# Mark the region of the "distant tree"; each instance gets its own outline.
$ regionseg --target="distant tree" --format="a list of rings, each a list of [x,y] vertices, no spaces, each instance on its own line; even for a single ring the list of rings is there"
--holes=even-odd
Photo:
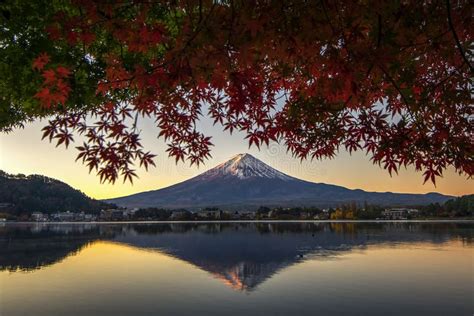
[[[180,212],[180,216],[175,218],[177,220],[194,220],[195,218],[193,213],[187,210],[183,210],[185,209],[181,210],[177,210],[177,212]]]
[[[345,208],[338,208],[333,212],[331,212],[330,217],[330,219],[335,220],[344,220],[342,219],[351,220],[356,219],[357,209],[353,209],[351,208],[355,205],[352,203]]]
[[[420,207],[421,211],[421,215],[431,217],[470,217],[474,216],[474,195],[467,195],[448,200],[444,204],[434,203]]]
[[[338,209],[335,210],[335,211],[331,213],[330,218],[330,219],[335,220],[345,219],[344,218],[344,214],[342,210]]]
[[[256,214],[259,215],[266,215],[272,210],[269,207],[261,206],[257,209]]]
[[[172,211],[164,209],[156,208],[147,208],[145,209],[140,209],[134,213],[133,218],[133,219],[144,220],[148,219],[159,220],[168,220],[172,213]]]
[[[344,213],[344,219],[351,220],[355,219],[354,212],[352,211],[348,211]]]
[[[363,210],[358,210],[356,218],[360,219],[364,219],[368,220],[369,219],[375,219],[380,218],[382,217],[382,213],[384,209],[382,207],[374,205],[370,205],[366,202]]]
[[[451,214],[455,216],[474,216],[474,195],[466,195],[458,198],[453,199],[446,201],[444,205],[443,204],[443,208],[446,212]]]

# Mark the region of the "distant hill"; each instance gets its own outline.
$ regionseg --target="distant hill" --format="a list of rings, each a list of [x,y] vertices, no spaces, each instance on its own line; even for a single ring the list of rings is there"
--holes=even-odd
[[[118,205],[126,207],[153,207],[198,209],[203,207],[212,206],[224,207],[228,209],[256,208],[261,205],[270,206],[315,206],[324,207],[335,206],[348,202],[367,203],[390,206],[422,205],[432,203],[442,203],[453,197],[436,193],[420,194],[411,194],[384,192],[369,192],[358,189],[353,190],[340,186],[309,182],[289,176],[267,165],[249,154],[240,154],[225,162],[193,178],[178,184],[163,189],[145,192],[123,197],[107,200]]]
[[[80,191],[58,180],[39,175],[33,175],[27,176],[20,174],[16,175],[12,175],[0,170],[0,213],[21,214],[39,211],[46,213],[50,213],[66,211],[83,211],[89,213],[94,213],[99,212],[101,208],[110,207],[109,204],[96,200],[90,198]]]

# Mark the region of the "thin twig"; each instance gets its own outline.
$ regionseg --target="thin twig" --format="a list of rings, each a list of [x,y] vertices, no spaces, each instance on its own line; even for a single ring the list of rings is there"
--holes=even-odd
[[[451,16],[451,10],[450,1],[446,0],[448,23],[458,48],[461,55],[465,62],[468,66],[472,74],[474,72],[474,68],[473,67],[466,56],[463,48],[460,42],[457,34],[454,27]]]

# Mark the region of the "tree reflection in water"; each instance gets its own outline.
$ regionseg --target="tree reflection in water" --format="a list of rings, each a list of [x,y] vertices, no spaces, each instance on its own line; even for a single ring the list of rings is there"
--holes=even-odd
[[[192,264],[208,272],[236,290],[250,291],[281,270],[305,260],[327,260],[356,249],[362,249],[374,245],[391,244],[395,245],[425,242],[435,244],[440,244],[453,240],[460,240],[465,244],[472,244],[474,226],[470,223],[391,222],[387,223],[363,222],[338,223],[334,222],[240,223],[222,222],[216,223],[90,224],[7,224],[0,227],[0,271],[32,271],[61,261],[65,258],[76,254],[89,244],[99,241],[110,241],[148,250],[161,252]]]

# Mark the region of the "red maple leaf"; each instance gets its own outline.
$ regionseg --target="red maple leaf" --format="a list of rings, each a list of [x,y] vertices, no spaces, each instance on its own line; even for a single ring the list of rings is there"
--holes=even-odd
[[[33,69],[36,70],[42,70],[46,64],[50,61],[50,58],[48,54],[47,53],[43,53],[38,56],[38,57],[34,59],[32,66]]]

